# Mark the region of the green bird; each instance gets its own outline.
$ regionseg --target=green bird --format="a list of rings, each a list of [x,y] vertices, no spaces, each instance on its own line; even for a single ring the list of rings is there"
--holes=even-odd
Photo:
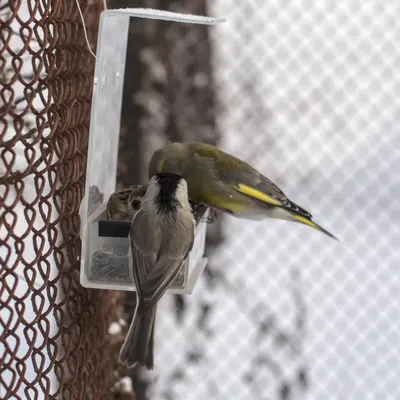
[[[236,217],[254,220],[269,218],[288,220],[307,225],[337,240],[337,238],[312,220],[312,215],[304,209],[289,200],[280,188],[269,179],[245,162],[209,144],[197,142],[189,143],[171,143],[154,153],[149,164],[149,177],[161,172],[172,173],[182,176],[187,182],[189,197],[195,204],[203,204],[213,209],[228,213]]]

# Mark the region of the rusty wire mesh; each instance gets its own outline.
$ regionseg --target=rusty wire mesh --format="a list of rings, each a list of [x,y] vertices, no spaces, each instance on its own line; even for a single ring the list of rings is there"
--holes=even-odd
[[[75,2],[40,0],[2,2],[0,9],[0,149],[1,154],[0,191],[0,275],[0,398],[5,399],[106,399],[113,381],[113,364],[117,354],[108,336],[108,327],[115,310],[116,299],[112,293],[84,289],[79,285],[80,231],[79,207],[84,190],[94,59],[87,49],[82,24]],[[91,45],[95,49],[99,16],[103,6],[102,0],[84,1],[80,2]]]

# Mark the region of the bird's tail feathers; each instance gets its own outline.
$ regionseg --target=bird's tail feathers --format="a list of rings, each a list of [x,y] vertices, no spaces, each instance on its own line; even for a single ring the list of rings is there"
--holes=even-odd
[[[141,310],[137,308],[133,318],[119,356],[119,363],[133,369],[136,365],[145,367],[148,369],[153,369],[154,361],[153,353],[154,343],[154,330],[156,311],[156,305],[155,305],[144,313],[140,312]]]
[[[320,231],[333,239],[337,240],[338,242],[338,238],[322,227],[310,219],[301,215],[293,214],[292,215],[293,221],[301,223],[309,226],[315,229]]]

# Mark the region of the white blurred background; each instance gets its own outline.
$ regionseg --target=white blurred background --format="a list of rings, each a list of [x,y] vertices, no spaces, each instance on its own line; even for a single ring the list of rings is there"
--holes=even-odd
[[[221,276],[216,285],[208,285],[205,277],[191,297],[183,326],[175,322],[171,312],[159,312],[157,336],[157,371],[153,398],[194,399],[290,399],[297,398],[372,399],[395,398],[399,397],[400,354],[399,267],[400,169],[400,75],[400,6],[396,2],[362,1],[242,1],[219,0],[211,3],[210,15],[227,18],[227,22],[212,29],[213,61],[219,105],[218,126],[223,135],[221,147],[249,162],[278,184],[291,199],[311,212],[316,220],[341,239],[338,243],[307,227],[283,221],[249,222],[226,217],[224,228],[227,240],[211,256],[208,268]],[[192,362],[177,356],[170,343],[190,348]],[[162,307],[171,308],[171,299],[167,297]],[[204,310],[208,310],[207,318],[200,323]]]

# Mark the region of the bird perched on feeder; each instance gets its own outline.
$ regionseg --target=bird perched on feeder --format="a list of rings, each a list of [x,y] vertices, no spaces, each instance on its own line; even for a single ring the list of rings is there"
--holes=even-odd
[[[126,338],[120,352],[119,359],[120,363],[129,367],[142,366],[152,370],[154,364],[153,353],[155,316],[157,303],[181,270],[188,256],[193,244],[195,223],[189,201],[186,181],[178,175],[166,173],[153,175],[147,185],[146,192],[141,198],[140,210],[135,213],[130,230],[130,242],[132,258],[132,272],[137,292],[137,303],[135,313]]]
[[[113,193],[110,197],[107,204],[107,219],[111,220],[131,222],[135,214],[140,208],[141,203],[141,199],[144,195],[146,193],[147,185],[132,185],[124,188]]]
[[[256,220],[266,218],[273,218],[293,221],[310,226],[337,240],[332,234],[313,221],[311,214],[288,199],[281,189],[269,179],[245,162],[211,145],[204,143],[190,142],[192,143],[172,143],[154,153],[149,164],[149,176],[163,172],[174,173],[181,176],[187,181],[190,200],[197,204],[204,204],[211,208],[231,214],[237,217]]]

